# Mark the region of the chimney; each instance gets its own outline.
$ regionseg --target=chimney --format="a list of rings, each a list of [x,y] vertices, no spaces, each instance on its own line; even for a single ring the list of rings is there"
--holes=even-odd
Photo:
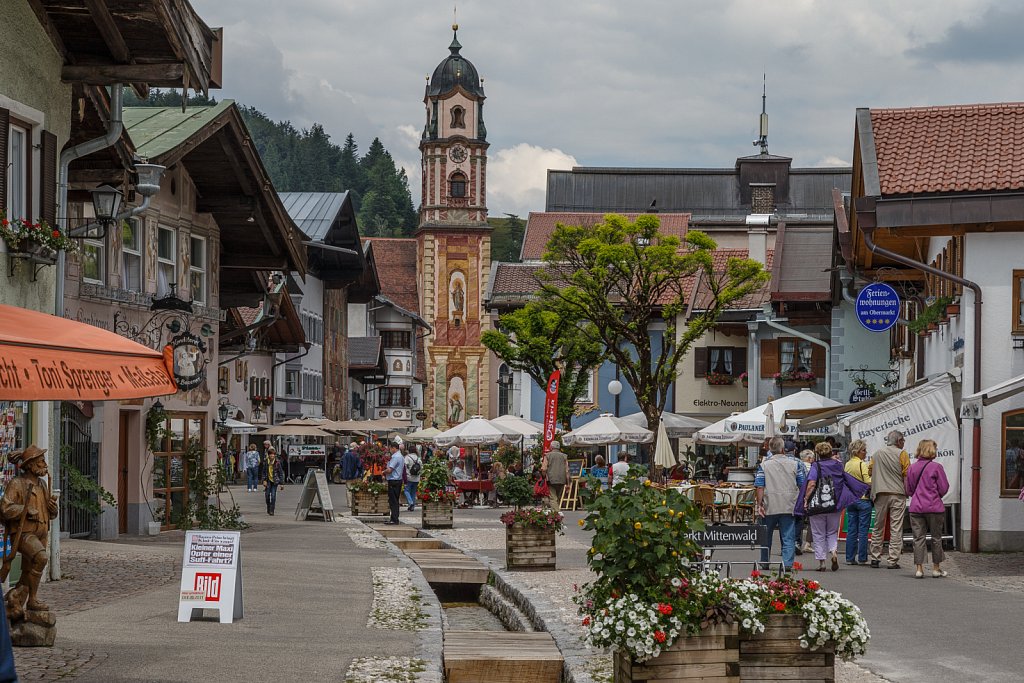
[[[751,214],[746,217],[746,222],[748,233],[748,254],[749,258],[757,261],[763,265],[766,265],[768,228],[772,214]]]

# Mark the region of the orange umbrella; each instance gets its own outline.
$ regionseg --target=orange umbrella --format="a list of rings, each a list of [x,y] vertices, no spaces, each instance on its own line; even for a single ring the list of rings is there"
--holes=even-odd
[[[0,305],[0,400],[82,400],[99,401],[169,395],[178,392],[173,377],[169,348],[162,353],[97,327],[18,307]]]

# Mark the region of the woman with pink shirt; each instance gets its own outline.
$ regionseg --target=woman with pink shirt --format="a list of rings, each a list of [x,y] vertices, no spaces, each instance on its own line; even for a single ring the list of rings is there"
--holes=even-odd
[[[944,558],[942,539],[944,529],[945,509],[942,499],[950,487],[942,465],[935,462],[937,451],[936,441],[925,439],[918,444],[916,452],[916,460],[909,469],[905,480],[906,494],[912,497],[909,509],[913,537],[914,559],[916,566],[915,578],[924,578],[924,563],[927,552],[926,539],[927,534],[931,534],[932,540],[931,552],[933,563],[932,577],[937,578],[947,577],[947,572],[941,568],[941,563]]]

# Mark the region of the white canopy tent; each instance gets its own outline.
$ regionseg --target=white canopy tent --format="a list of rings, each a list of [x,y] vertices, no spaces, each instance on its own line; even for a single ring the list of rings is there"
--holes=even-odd
[[[460,446],[478,446],[499,443],[518,443],[521,437],[519,433],[506,426],[497,424],[478,415],[474,415],[464,422],[435,436],[433,440],[436,445],[441,447]]]
[[[605,413],[594,420],[562,436],[562,442],[569,446],[596,445],[609,445],[635,443],[647,443],[652,441],[654,437],[654,432],[618,417]]]
[[[708,426],[709,422],[695,418],[668,412],[662,412],[660,424],[665,425],[667,436],[671,439],[692,437],[696,431]],[[621,419],[641,427],[649,427],[647,417],[641,412],[637,412],[622,417]]]
[[[429,427],[427,428],[418,430],[408,434],[404,437],[406,441],[417,443],[433,442],[434,437],[441,434],[441,430],[434,427]]]
[[[255,434],[258,429],[256,426],[242,421],[231,418],[227,418],[223,423],[222,426],[234,434]]]
[[[834,435],[839,433],[837,425],[829,425],[802,431],[798,430],[799,420],[787,419],[781,424],[776,424],[774,416],[785,415],[787,410],[800,410],[840,406],[838,402],[806,389],[775,400],[771,402],[728,417],[698,431],[695,435],[696,442],[708,444],[727,444],[760,445],[767,436],[772,434],[785,437],[795,436],[799,434],[819,436]]]

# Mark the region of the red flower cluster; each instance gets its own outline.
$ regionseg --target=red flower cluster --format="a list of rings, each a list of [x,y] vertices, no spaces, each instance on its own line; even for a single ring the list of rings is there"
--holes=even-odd
[[[813,591],[817,591],[820,586],[819,582],[813,581],[809,581],[807,585],[810,590]]]
[[[772,606],[776,611],[781,612],[785,611],[786,607],[785,602],[777,601],[772,602]]]
[[[590,616],[586,616],[582,621],[582,625],[584,626],[588,626],[591,622],[591,620]]]
[[[655,640],[659,643],[664,643],[666,640],[666,634],[662,631],[658,630],[654,632],[654,636]]]
[[[761,576],[761,572],[757,569],[753,569],[750,574],[751,578],[757,578]]]
[[[667,616],[672,614],[673,610],[672,606],[661,602],[658,606],[658,611],[662,614]]]

